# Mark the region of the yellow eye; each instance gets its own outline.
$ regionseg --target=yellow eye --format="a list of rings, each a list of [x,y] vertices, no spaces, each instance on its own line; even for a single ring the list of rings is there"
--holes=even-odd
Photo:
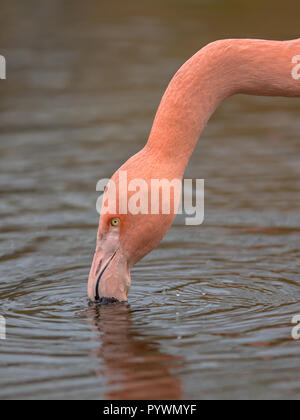
[[[118,218],[112,218],[110,222],[111,226],[116,227],[120,225],[120,219]]]

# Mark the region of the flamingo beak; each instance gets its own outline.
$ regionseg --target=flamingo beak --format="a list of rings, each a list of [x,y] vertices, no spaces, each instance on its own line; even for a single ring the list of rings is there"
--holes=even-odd
[[[108,304],[106,303],[113,303],[119,301],[127,301],[127,298],[130,286],[130,270],[127,261],[120,248],[112,250],[110,246],[108,250],[104,246],[99,249],[97,246],[90,272],[88,283],[88,297],[93,302]]]

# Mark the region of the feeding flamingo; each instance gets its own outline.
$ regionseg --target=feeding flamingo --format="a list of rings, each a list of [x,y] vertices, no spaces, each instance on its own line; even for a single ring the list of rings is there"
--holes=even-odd
[[[241,39],[232,39],[213,42],[196,53],[180,68],[171,81],[161,101],[147,142],[144,148],[124,163],[111,178],[118,185],[118,171],[127,171],[128,182],[135,178],[142,178],[149,184],[151,179],[182,179],[186,167],[200,135],[212,114],[223,100],[235,94],[244,94],[266,96],[300,97],[300,79],[292,76],[295,72],[295,59],[300,53],[300,39],[288,41],[276,41]],[[95,253],[88,281],[88,296],[90,300],[103,302],[126,301],[130,285],[130,268],[159,244],[171,225],[175,217],[175,212],[168,214],[120,214],[116,212],[109,214],[101,214]]]

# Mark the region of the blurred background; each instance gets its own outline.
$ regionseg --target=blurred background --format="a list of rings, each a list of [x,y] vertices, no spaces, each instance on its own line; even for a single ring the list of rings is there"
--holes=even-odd
[[[26,0],[2,0],[0,19],[0,53],[7,59],[7,80],[0,82],[0,313],[7,321],[7,341],[0,341],[0,399],[77,398],[83,399],[102,398],[193,398],[197,399],[234,398],[298,399],[300,394],[299,343],[291,339],[292,316],[300,312],[300,227],[299,204],[300,178],[300,100],[236,96],[225,102],[212,118],[193,155],[185,177],[206,179],[205,224],[198,227],[187,227],[179,217],[161,245],[134,268],[128,306],[89,307],[86,296],[86,284],[94,249],[98,219],[96,211],[96,182],[111,175],[125,160],[145,145],[159,101],[168,82],[181,64],[204,45],[217,39],[230,37],[276,39],[299,38],[299,1],[218,0],[110,1]]]

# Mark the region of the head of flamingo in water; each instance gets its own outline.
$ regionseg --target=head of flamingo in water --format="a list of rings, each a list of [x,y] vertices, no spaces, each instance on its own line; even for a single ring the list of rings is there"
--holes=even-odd
[[[297,59],[300,55],[300,39],[289,41],[273,41],[242,39],[215,41],[199,51],[182,66],[171,81],[160,103],[147,144],[142,150],[128,160],[112,177],[116,185],[118,203],[118,175],[120,170],[127,171],[128,184],[134,178],[143,179],[148,185],[152,179],[181,179],[193,150],[204,127],[219,104],[227,97],[238,93],[254,95],[300,97],[300,77],[296,77],[299,65]],[[130,268],[158,245],[170,227],[175,217],[175,211],[168,214],[121,214],[115,211],[100,216],[95,255],[90,272],[88,284],[88,296],[90,300],[104,303],[127,300],[130,284]],[[127,193],[130,197],[130,192],[123,188],[119,194]]]

